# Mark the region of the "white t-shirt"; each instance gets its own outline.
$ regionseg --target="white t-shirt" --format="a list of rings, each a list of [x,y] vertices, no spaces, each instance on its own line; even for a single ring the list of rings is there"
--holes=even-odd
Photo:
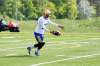
[[[46,25],[50,24],[49,23],[53,24],[57,26],[57,24],[52,22],[49,18],[44,18],[42,15],[38,20],[37,25],[35,31],[36,32],[42,34],[44,34],[45,30],[48,31],[49,31],[46,27]]]

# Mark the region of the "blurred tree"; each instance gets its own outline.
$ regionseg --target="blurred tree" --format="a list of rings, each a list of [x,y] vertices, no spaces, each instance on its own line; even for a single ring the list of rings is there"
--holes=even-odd
[[[78,15],[77,2],[77,0],[68,0],[68,18],[72,19],[76,19]]]
[[[51,16],[52,18],[56,18],[55,13],[57,11],[54,3],[50,2],[47,2],[47,5],[44,7],[50,9],[51,11]]]
[[[5,0],[0,0],[0,13],[3,14],[4,12]]]
[[[20,20],[21,19],[36,19],[42,15],[42,13],[43,9],[48,8],[52,11],[52,17],[55,18],[60,19],[65,18],[76,19],[77,17],[78,16],[81,18],[84,18],[82,17],[86,18],[90,17],[93,12],[94,11],[92,7],[90,7],[90,5],[88,1],[86,0],[0,0],[0,14],[2,15],[6,15],[10,17],[15,19],[16,18]],[[79,15],[76,14],[78,14],[77,5],[77,3],[80,3],[78,4],[79,8],[78,6],[79,11]],[[99,12],[99,8],[97,8],[98,10]]]
[[[79,16],[82,20],[83,19],[91,18],[93,11],[94,10],[90,5],[89,1],[85,0],[80,0],[79,5],[78,3]]]

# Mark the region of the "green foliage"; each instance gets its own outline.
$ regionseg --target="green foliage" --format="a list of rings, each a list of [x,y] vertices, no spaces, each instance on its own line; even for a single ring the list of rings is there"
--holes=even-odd
[[[69,0],[68,3],[67,7],[68,5],[68,18],[72,19],[76,19],[77,17],[78,12],[77,8],[77,4],[76,1],[78,0]]]
[[[52,11],[52,18],[62,19],[63,18],[75,19],[81,15],[78,15],[77,5],[77,1],[76,3],[77,0],[0,0],[0,14],[10,16],[8,17],[13,18],[15,19],[17,15],[17,19],[19,20],[26,19],[38,19],[38,16],[39,18],[42,14],[43,9],[48,8]],[[93,12],[95,13],[94,10]]]
[[[55,4],[51,2],[48,2],[46,6],[46,8],[50,9],[52,13],[51,16],[52,18],[56,18],[55,14],[53,14],[57,11],[56,8]]]
[[[63,4],[57,8],[57,10],[56,14],[57,18],[66,18],[67,16],[67,5],[65,4]]]

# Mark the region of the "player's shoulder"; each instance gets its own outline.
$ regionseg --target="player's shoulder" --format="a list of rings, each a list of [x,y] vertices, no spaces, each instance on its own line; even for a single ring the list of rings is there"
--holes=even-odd
[[[42,15],[41,18],[40,16],[38,20],[43,20],[44,19]]]

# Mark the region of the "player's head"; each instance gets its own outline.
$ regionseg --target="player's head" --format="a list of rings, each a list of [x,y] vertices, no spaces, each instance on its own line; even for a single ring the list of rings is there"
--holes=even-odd
[[[50,16],[51,12],[49,9],[44,9],[43,14],[44,17],[47,18]]]

